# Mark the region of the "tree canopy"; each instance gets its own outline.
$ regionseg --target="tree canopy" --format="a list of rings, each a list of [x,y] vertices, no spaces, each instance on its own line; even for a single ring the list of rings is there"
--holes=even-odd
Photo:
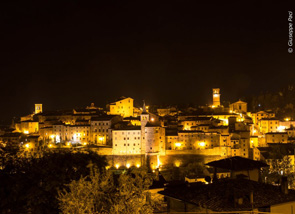
[[[52,153],[54,152],[47,153],[46,152],[42,158],[15,158],[15,160],[7,163],[0,172],[0,178],[1,182],[0,189],[0,213],[59,213],[57,195],[57,190],[66,186],[63,186],[74,180],[78,180],[81,176],[85,176],[89,175],[89,170],[87,167],[91,161],[99,170],[104,170],[106,165],[106,159],[103,157],[89,151],[90,152],[79,153],[64,152]]]
[[[152,183],[152,179],[151,175],[147,173],[147,170],[135,169],[130,170],[120,175],[116,175],[109,171],[105,173],[102,173],[92,168],[90,175],[83,177],[77,181],[72,181],[68,186],[69,190],[67,189],[62,190],[59,194],[60,208],[64,214],[89,214],[94,213],[117,214],[127,214],[131,213],[138,214],[146,214],[153,213],[153,208],[154,204],[152,200],[150,200],[149,193],[146,191]]]

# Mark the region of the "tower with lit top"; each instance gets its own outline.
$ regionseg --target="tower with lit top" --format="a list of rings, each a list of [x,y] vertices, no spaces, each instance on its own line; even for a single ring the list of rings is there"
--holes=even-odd
[[[35,104],[35,114],[42,113],[42,104]]]
[[[212,107],[216,107],[220,106],[220,89],[218,88],[213,88],[213,103]]]

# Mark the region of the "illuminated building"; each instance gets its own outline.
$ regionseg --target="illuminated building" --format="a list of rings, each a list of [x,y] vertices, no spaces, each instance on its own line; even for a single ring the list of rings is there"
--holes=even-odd
[[[280,121],[279,124],[279,126],[283,128],[284,129],[291,128],[292,126],[295,127],[295,120],[291,120],[290,118],[285,118],[285,119]]]
[[[7,144],[16,145],[18,145],[21,139],[21,133],[15,132],[17,133],[5,133],[1,135],[0,136],[0,142]]]
[[[218,88],[213,88],[213,101],[212,108],[217,107],[221,106],[220,105],[220,89]]]
[[[152,153],[161,154],[165,154],[165,129],[161,127],[158,123],[151,120],[150,115],[146,110],[145,103],[143,106],[143,111],[140,116],[141,126],[128,126],[121,128],[115,129],[112,131],[113,145],[113,155],[140,154]]]
[[[129,127],[125,129],[115,130],[112,131],[113,145],[113,154],[115,155],[140,154],[142,153],[141,138],[141,127]]]
[[[54,151],[56,144],[61,143],[64,148],[73,148],[71,144],[79,144],[83,150],[83,145],[88,145],[99,154],[103,155],[112,156],[112,166],[118,165],[121,167],[141,166],[147,164],[153,169],[159,168],[164,164],[172,164],[181,166],[185,165],[187,155],[199,155],[205,158],[215,158],[237,156],[256,158],[258,157],[258,152],[253,150],[258,146],[265,145],[265,137],[261,136],[257,128],[255,143],[250,142],[254,139],[250,137],[255,131],[251,118],[243,113],[231,113],[220,105],[220,90],[213,89],[213,99],[214,103],[217,107],[208,111],[201,114],[194,114],[194,108],[174,116],[170,115],[166,110],[162,112],[165,117],[158,117],[160,116],[152,113],[158,110],[152,107],[153,112],[148,111],[144,102],[142,108],[133,108],[133,98],[123,98],[109,105],[106,113],[92,103],[90,107],[82,108],[77,108],[70,110],[62,110],[47,112],[41,112],[32,116],[30,115],[23,118],[31,118],[31,120],[24,120],[14,124],[18,131],[29,135],[34,132],[39,134],[41,139]],[[25,129],[20,126],[30,122],[38,124],[39,128],[35,130],[32,127]],[[233,107],[233,110],[245,110],[244,106],[240,107]],[[257,115],[257,118],[262,119],[264,116]]]
[[[43,113],[42,112],[42,104],[35,104],[35,114]]]
[[[213,122],[211,117],[193,117],[187,116],[189,117],[184,116],[180,116],[178,117],[179,121],[178,124],[181,125],[183,130],[195,130],[193,129],[200,125],[208,125],[213,123],[211,122]]]
[[[39,122],[37,121],[29,120],[25,120],[27,121],[22,121],[15,123],[15,128],[17,132],[20,132],[25,134],[38,133],[39,131]]]
[[[275,117],[275,114],[272,112],[262,111],[257,112],[251,113],[251,116],[254,124],[257,128],[259,125],[259,121],[264,118],[271,118]]]
[[[127,98],[123,97],[121,98],[115,102],[109,104],[107,107],[109,110],[108,109],[108,114],[113,115],[119,115],[123,117],[132,117],[133,115],[133,99],[129,97]]]
[[[238,113],[246,113],[247,111],[247,103],[240,100],[234,103],[230,104],[230,111]]]
[[[112,139],[112,132],[111,134],[112,129],[111,128],[114,123],[121,121],[121,117],[120,116],[108,115],[109,116],[97,117],[92,118],[90,123],[91,125],[91,142],[95,144],[104,145],[111,145]]]
[[[263,134],[264,134],[268,132],[275,132],[279,131],[279,121],[278,119],[273,117],[274,118],[263,118],[259,120],[259,129],[262,135]]]
[[[161,127],[160,126],[159,124],[150,122],[146,124],[145,129],[145,139],[146,153],[157,153],[161,155],[165,155],[165,128]]]
[[[270,132],[265,134],[265,139],[266,143],[288,143],[288,133],[286,132]]]
[[[158,108],[157,111],[158,115],[161,116],[169,116],[167,115],[173,116],[177,114],[178,112],[176,108],[174,107],[171,107],[167,108]]]

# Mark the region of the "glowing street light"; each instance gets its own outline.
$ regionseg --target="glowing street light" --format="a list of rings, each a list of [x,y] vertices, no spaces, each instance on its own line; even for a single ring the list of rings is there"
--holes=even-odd
[[[176,148],[177,147],[181,147],[182,144],[178,142],[179,143],[175,143]]]
[[[205,147],[206,145],[206,143],[204,142],[199,142],[199,146],[201,147]]]

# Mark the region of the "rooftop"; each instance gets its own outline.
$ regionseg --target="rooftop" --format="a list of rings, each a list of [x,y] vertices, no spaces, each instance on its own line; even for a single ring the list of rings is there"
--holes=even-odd
[[[266,207],[272,205],[284,203],[291,201],[295,201],[295,191],[290,189],[288,194],[281,193],[279,186],[274,186],[269,184],[261,183],[246,179],[231,179],[227,178],[225,179],[221,179],[216,182],[207,185],[199,183],[187,185],[168,186],[164,191],[161,191],[158,193],[168,196],[205,208],[215,211],[248,211],[252,209],[252,205],[250,201],[250,196],[253,192],[253,208]],[[243,198],[243,204],[237,204],[234,200],[238,198]]]
[[[258,169],[262,167],[267,167],[268,165],[260,161],[250,160],[252,159],[245,158],[238,156],[233,157],[224,159],[223,159],[216,161],[210,162],[204,165],[206,165],[218,168],[227,169],[235,171],[248,170],[258,168]]]

